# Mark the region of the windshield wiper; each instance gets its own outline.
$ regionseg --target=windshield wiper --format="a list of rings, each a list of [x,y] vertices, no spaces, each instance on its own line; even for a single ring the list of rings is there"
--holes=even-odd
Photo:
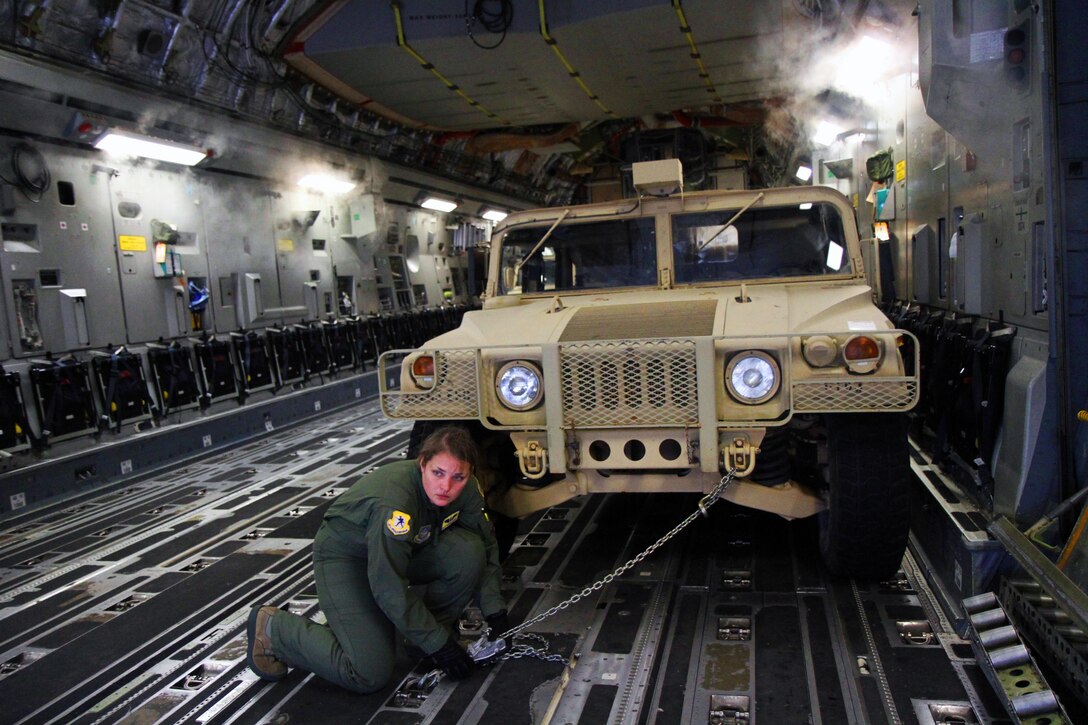
[[[756,203],[764,197],[764,192],[760,192],[747,204],[734,214],[726,224],[722,228],[719,232],[702,244],[697,246],[697,251],[701,251],[704,249],[719,236],[729,227],[745,212],[749,209]]]
[[[569,215],[571,209],[567,208],[563,212],[555,221],[534,247],[516,263],[514,270],[514,279],[516,280],[520,271],[523,266],[543,245],[553,232],[556,227]]]

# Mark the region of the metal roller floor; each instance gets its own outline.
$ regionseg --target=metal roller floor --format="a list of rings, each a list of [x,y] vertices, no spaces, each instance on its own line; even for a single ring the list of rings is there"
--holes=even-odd
[[[0,722],[125,723],[554,723],[965,723],[1002,721],[1003,711],[976,664],[969,644],[954,633],[910,554],[898,579],[876,586],[829,579],[819,563],[814,522],[793,522],[723,503],[630,571],[533,628],[570,664],[527,658],[507,660],[460,683],[441,681],[430,693],[401,686],[424,670],[405,654],[387,691],[367,696],[351,694],[297,670],[275,685],[258,681],[244,666],[246,614],[255,603],[272,603],[320,617],[312,584],[308,546],[326,507],[337,494],[368,469],[403,456],[409,430],[365,405],[227,452],[6,521],[0,527]],[[697,496],[664,495],[598,495],[574,500],[527,521],[505,565],[505,588],[514,621],[522,621],[561,602],[644,550],[694,510]]]

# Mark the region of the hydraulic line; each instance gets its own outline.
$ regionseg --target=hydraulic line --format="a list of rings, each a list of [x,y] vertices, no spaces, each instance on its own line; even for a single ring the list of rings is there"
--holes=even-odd
[[[428,61],[409,44],[406,38],[401,11],[401,3],[397,0],[393,0],[391,6],[393,10],[397,37],[397,44],[416,60],[422,68],[429,71],[439,79],[449,90],[454,92],[462,98],[470,105],[495,121],[504,125],[512,124],[486,108],[466,93],[455,83],[439,71],[433,64]]]
[[[724,102],[712,81],[694,39],[691,27],[682,8],[681,0],[672,0],[672,5],[676,12],[680,24],[679,28],[686,38],[691,50],[690,54],[698,66],[700,75],[707,87],[707,92],[713,94],[714,102],[719,103]]]

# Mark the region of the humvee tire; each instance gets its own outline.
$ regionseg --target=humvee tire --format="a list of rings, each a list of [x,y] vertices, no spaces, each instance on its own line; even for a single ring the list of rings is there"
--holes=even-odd
[[[909,465],[906,416],[901,414],[830,414],[825,416],[828,449],[829,491],[828,509],[820,515],[820,550],[827,567],[833,574],[864,580],[891,579],[900,567],[907,543],[909,531]]]

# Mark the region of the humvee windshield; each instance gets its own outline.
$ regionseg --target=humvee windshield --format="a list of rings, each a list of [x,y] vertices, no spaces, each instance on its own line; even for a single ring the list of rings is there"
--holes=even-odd
[[[850,273],[841,218],[837,207],[826,203],[750,209],[734,219],[737,209],[728,209],[675,214],[671,216],[673,278],[677,284]],[[655,227],[653,217],[562,223],[539,245],[551,224],[510,229],[501,245],[501,289],[503,294],[536,293],[657,285],[657,269]]]
[[[727,227],[736,210],[721,210],[672,215],[672,230],[674,277],[677,283],[740,280],[762,278],[847,273],[849,268],[841,219],[837,208],[830,204],[816,203],[782,207],[749,209]]]
[[[540,249],[534,249],[551,225],[514,229],[505,236],[502,248],[502,291],[507,294],[579,290],[600,288],[656,285],[657,273],[655,229],[652,216],[634,219],[618,219],[558,225]]]

